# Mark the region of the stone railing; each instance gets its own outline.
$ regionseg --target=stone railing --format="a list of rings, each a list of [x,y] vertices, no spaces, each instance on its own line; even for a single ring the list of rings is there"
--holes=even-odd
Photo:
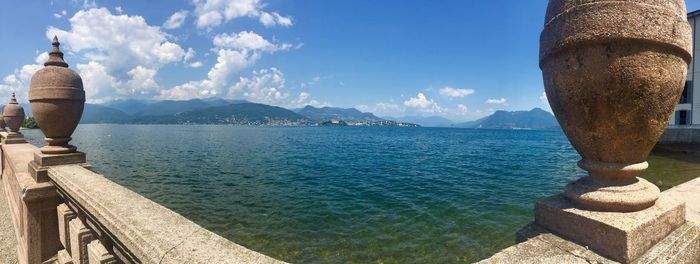
[[[2,144],[2,180],[9,204],[18,243],[17,248],[19,263],[28,264],[48,263],[75,264],[92,263],[282,263],[277,260],[245,248],[207,230],[176,213],[91,171],[84,160],[85,155],[81,153],[73,155],[42,155],[38,148],[28,143]],[[5,138],[6,132],[0,132]]]

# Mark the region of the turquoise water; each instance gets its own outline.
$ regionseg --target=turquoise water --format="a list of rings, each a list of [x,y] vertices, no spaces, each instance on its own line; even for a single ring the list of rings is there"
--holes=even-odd
[[[277,127],[142,125],[81,125],[74,135],[73,143],[86,153],[94,169],[112,180],[181,214],[206,228],[249,248],[282,260],[300,263],[437,263],[472,262],[486,257],[512,244],[516,230],[532,220],[532,204],[537,198],[558,193],[567,182],[585,174],[574,165],[579,157],[560,131],[531,131],[374,127]],[[26,130],[25,135],[38,145],[42,137],[39,130]]]

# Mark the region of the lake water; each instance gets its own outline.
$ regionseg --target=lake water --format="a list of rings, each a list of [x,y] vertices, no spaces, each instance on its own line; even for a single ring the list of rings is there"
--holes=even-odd
[[[300,263],[437,263],[474,262],[513,244],[515,231],[533,219],[533,203],[537,198],[561,192],[566,183],[585,174],[574,165],[579,158],[561,131],[529,131],[375,127],[269,127],[150,125],[80,125],[74,136],[73,144],[86,153],[95,170],[112,180],[181,214],[208,229],[246,247],[285,261]],[[666,156],[654,156],[650,158],[651,169],[644,175],[656,183],[669,174],[675,175],[661,184],[677,184],[700,174],[697,164]],[[25,135],[32,143],[41,145],[43,136],[39,130],[24,130]]]

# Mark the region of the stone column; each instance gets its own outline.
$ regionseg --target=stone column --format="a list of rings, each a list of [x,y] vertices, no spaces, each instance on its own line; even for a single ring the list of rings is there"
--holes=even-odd
[[[636,176],[648,166],[646,158],[666,127],[670,115],[681,94],[691,56],[692,42],[690,26],[687,21],[684,0],[634,0],[604,1],[550,0],[541,39],[540,62],[546,91],[552,110],[572,145],[583,156],[578,165],[590,174],[567,185],[563,195],[542,199],[536,203],[535,220],[537,224],[614,260],[626,263],[633,261],[658,242],[684,223],[684,204],[670,199],[659,198],[660,192],[656,186]]]
[[[70,69],[64,60],[58,39],[54,37],[52,43],[52,49],[43,67],[32,76],[29,94],[29,100],[35,120],[46,137],[47,146],[40,148],[40,152],[35,153],[34,160],[29,165],[29,171],[37,182],[47,181],[46,166],[81,163],[86,163],[85,153],[76,151],[76,147],[68,144],[79,122],[83,112],[85,99],[85,94],[81,77],[77,73]]]

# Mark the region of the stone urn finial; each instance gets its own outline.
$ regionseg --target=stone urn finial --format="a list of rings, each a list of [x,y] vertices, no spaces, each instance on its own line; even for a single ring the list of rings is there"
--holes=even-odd
[[[648,167],[646,159],[666,127],[675,105],[681,95],[692,53],[691,29],[687,19],[684,0],[630,0],[606,1],[550,0],[540,44],[540,61],[546,93],[553,112],[574,148],[581,154],[582,160],[577,164],[590,175],[571,183],[566,187],[565,195],[579,206],[590,210],[624,212],[639,211],[654,205],[661,192],[656,186],[638,177],[639,173]]]
[[[58,39],[54,37],[52,43],[52,49],[49,55],[49,59],[45,62],[44,67],[35,73],[32,78],[29,93],[29,99],[34,118],[42,131],[48,144],[40,149],[43,154],[62,154],[75,152],[76,148],[68,144],[79,122],[83,112],[85,99],[85,94],[81,77],[75,72],[69,68],[63,57]]]
[[[9,134],[15,135],[18,134],[23,121],[25,116],[24,110],[22,106],[18,104],[17,99],[16,101],[15,93],[12,93],[12,97],[9,103],[5,107],[3,113],[3,119],[5,123],[9,129]]]

